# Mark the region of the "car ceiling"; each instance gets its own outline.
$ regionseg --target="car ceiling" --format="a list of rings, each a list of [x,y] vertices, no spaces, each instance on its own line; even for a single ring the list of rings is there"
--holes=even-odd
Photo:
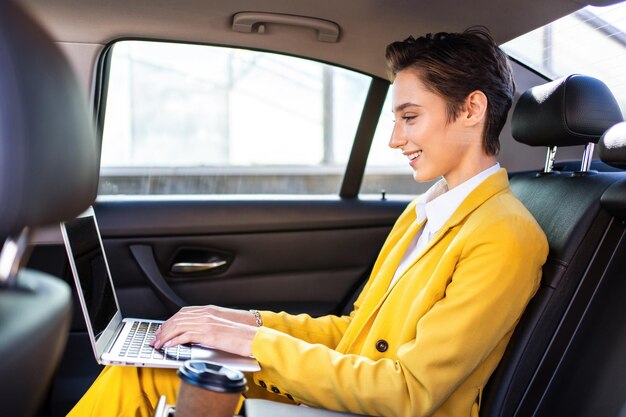
[[[202,43],[232,45],[269,50],[308,57],[356,69],[371,74],[385,77],[386,71],[382,57],[387,43],[409,36],[441,31],[460,31],[472,25],[485,25],[500,44],[580,8],[585,4],[566,0],[475,0],[468,2],[453,0],[308,0],[270,0],[258,1],[233,0],[227,1],[193,0],[21,0],[40,19],[59,43],[106,44],[121,38],[163,39]],[[245,11],[279,13],[318,18],[333,21],[341,27],[339,43],[318,42],[313,30],[270,24],[264,34],[232,32],[233,14]]]

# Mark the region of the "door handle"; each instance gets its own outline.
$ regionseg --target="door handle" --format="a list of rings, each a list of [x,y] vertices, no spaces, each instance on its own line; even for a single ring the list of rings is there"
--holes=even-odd
[[[171,272],[176,273],[192,273],[210,270],[227,264],[227,261],[222,259],[217,258],[208,262],[178,262],[172,265]]]

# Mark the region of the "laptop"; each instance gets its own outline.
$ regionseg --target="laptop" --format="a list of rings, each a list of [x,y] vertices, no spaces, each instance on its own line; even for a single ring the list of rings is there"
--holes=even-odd
[[[164,368],[178,368],[186,359],[200,359],[218,363],[245,372],[253,372],[261,369],[254,358],[240,356],[196,345],[182,345],[162,350],[156,350],[148,343],[154,338],[154,334],[163,321],[123,317],[119,305],[110,273],[93,208],[89,209],[75,219],[61,224],[61,229],[72,273],[74,277],[78,296],[85,319],[88,332],[97,362],[106,365],[117,365]]]

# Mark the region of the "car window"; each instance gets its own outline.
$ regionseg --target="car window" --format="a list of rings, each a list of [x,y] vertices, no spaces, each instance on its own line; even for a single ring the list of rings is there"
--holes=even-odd
[[[144,41],[119,41],[113,47],[108,77],[103,135],[100,194],[323,194],[338,193],[371,78],[363,74],[313,61],[271,53],[223,47]]]
[[[614,5],[603,7],[588,6],[582,9],[519,37],[502,45],[503,49],[511,56],[549,78],[554,79],[567,75],[577,73],[596,77],[605,82],[619,101],[623,112],[626,110],[626,42],[626,1]]]

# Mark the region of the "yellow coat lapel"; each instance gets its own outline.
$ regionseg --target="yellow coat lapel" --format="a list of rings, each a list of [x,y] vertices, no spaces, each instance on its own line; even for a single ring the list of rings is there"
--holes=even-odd
[[[414,265],[443,238],[448,231],[459,224],[469,215],[494,195],[507,189],[509,185],[507,173],[505,169],[501,169],[496,173],[489,177],[473,190],[446,222],[437,232],[418,255],[415,260],[404,272],[389,290],[391,290],[395,285],[411,268]],[[405,246],[402,255],[407,250]],[[394,269],[392,276],[396,273]],[[402,250],[399,246],[397,250]]]
[[[394,229],[394,233],[390,234],[381,251],[371,275],[370,280],[363,291],[365,297],[360,297],[359,309],[338,346],[336,350],[347,353],[351,352],[357,341],[369,333],[372,322],[381,306],[385,301],[391,292],[407,274],[423,257],[427,253],[435,247],[450,229],[458,225],[469,215],[491,197],[498,193],[508,189],[508,177],[505,169],[501,169],[489,177],[474,190],[469,195],[419,254],[415,260],[391,286],[390,283],[403,256],[418,230],[423,226],[424,222],[416,223],[415,205],[419,198],[413,201],[407,208],[398,220]]]

